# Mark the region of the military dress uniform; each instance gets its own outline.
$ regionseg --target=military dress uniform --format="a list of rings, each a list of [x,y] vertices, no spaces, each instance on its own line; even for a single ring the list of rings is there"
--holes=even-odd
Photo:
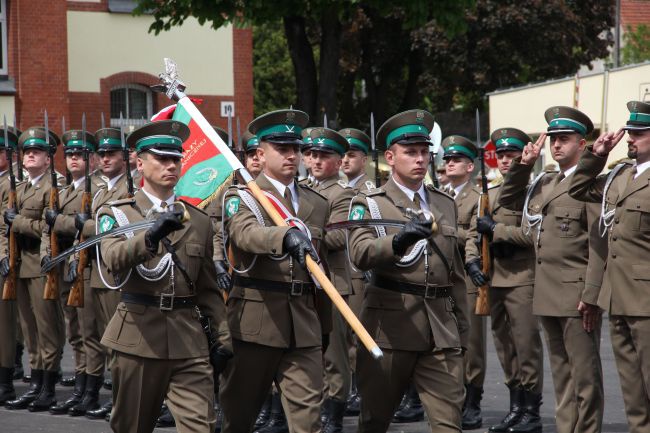
[[[603,283],[598,300],[598,305],[609,312],[611,341],[618,369],[630,432],[637,433],[646,432],[650,423],[650,358],[648,354],[650,342],[647,337],[650,332],[649,272],[645,261],[650,243],[650,172],[641,164],[622,162],[608,174],[599,176],[607,161],[607,156],[598,156],[587,147],[572,178],[569,193],[578,200],[603,203],[605,214],[601,214],[602,230],[608,230],[609,249]],[[650,129],[650,104],[638,101],[630,101],[627,106],[631,114],[625,128],[629,131],[645,131],[646,137]]]
[[[433,432],[460,431],[462,402],[464,397],[462,348],[467,347],[468,327],[466,290],[459,251],[455,204],[448,196],[429,186],[422,186],[419,191],[410,191],[411,196],[392,178],[380,188],[361,192],[352,202],[350,220],[385,218],[409,222],[408,208],[415,212],[425,209],[434,216],[438,229],[430,239],[408,249],[402,257],[392,248],[399,229],[386,227],[381,231],[374,228],[352,228],[350,235],[350,258],[358,269],[372,272],[372,279],[366,287],[360,320],[385,354],[377,361],[363,347],[357,351],[357,370],[361,404],[359,432],[385,432],[408,384],[412,379],[424,406]],[[386,148],[395,144],[428,143],[434,117],[421,110],[411,110],[392,117],[378,131],[377,148]]]
[[[212,354],[199,316],[211,319],[210,329],[219,350],[231,351],[230,337],[225,319],[225,307],[216,283],[216,277],[211,259],[212,255],[211,223],[206,213],[186,203],[189,218],[179,230],[173,231],[159,242],[168,242],[176,257],[165,254],[167,250],[160,244],[152,244],[154,228],[127,236],[106,237],[101,243],[101,257],[107,269],[114,275],[120,275],[125,282],[121,290],[121,300],[103,335],[102,343],[112,350],[113,357],[112,368],[114,405],[110,422],[113,430],[121,432],[153,432],[162,402],[165,398],[180,431],[213,433],[216,421],[213,406],[213,371],[210,360]],[[180,210],[174,196],[163,201],[139,189],[133,198],[111,202],[99,210],[99,231],[104,232],[120,225],[145,220],[150,213],[162,212],[158,219],[173,216],[164,208],[171,208],[175,212]],[[182,156],[182,143],[189,135],[189,128],[177,121],[160,121],[143,126],[129,135],[127,143],[139,153],[146,152],[178,158]]]
[[[234,358],[226,370],[221,385],[220,400],[224,413],[223,433],[250,432],[260,409],[269,392],[271,383],[275,382],[280,391],[290,431],[300,433],[320,431],[319,416],[323,383],[322,336],[331,332],[331,304],[324,292],[316,288],[309,275],[290,255],[284,254],[284,239],[293,228],[275,226],[263,208],[252,198],[248,199],[243,189],[234,186],[226,196],[225,226],[237,271],[233,279],[233,286],[227,302],[229,325],[233,338]],[[328,205],[326,199],[306,186],[293,183],[286,186],[270,178],[265,172],[259,175],[255,181],[259,188],[274,196],[290,213],[304,223],[322,260],[326,258],[323,242],[324,228],[328,218]],[[294,110],[281,110],[258,117],[247,128],[263,143],[273,143],[277,146],[298,146],[301,142],[300,130],[307,124],[308,117],[305,113]]]
[[[530,217],[523,223],[533,227],[530,234],[535,239],[536,259],[533,312],[540,317],[548,347],[556,399],[556,424],[558,432],[597,432],[601,430],[604,403],[602,370],[599,351],[600,337],[600,324],[590,334],[584,330],[581,315],[577,308],[580,301],[596,305],[602,281],[607,248],[606,241],[599,233],[599,207],[595,204],[584,203],[569,196],[568,191],[574,174],[570,169],[565,173],[545,173],[530,185],[528,207],[523,210]],[[515,158],[505,180],[498,203],[508,209],[521,210],[533,165],[521,165]],[[553,107],[546,112],[549,134],[574,133],[584,136],[594,128],[587,115],[568,107]],[[541,406],[541,394],[530,394],[526,406]]]
[[[20,253],[17,284],[17,303],[22,330],[29,356],[29,360],[32,371],[30,390],[16,400],[7,402],[7,407],[13,409],[24,409],[30,406],[30,410],[42,411],[47,409],[54,402],[55,390],[65,337],[64,321],[60,301],[43,299],[45,277],[41,272],[40,248],[41,238],[45,223],[43,217],[44,211],[49,205],[49,195],[51,187],[49,172],[45,171],[42,175],[34,179],[28,179],[17,188],[17,199],[16,208],[18,212],[10,228],[17,236]],[[49,131],[49,145],[46,141],[45,129],[40,127],[31,127],[20,135],[19,142],[24,151],[33,148],[48,152],[51,146],[59,145],[60,139],[53,133]]]

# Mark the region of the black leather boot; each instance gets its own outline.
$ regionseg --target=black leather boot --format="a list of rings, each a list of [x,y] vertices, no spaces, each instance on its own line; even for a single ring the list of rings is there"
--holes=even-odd
[[[87,377],[86,373],[77,373],[75,376],[75,380],[74,389],[72,395],[64,402],[60,404],[55,405],[50,408],[50,412],[56,415],[69,413],[68,412],[69,409],[81,402],[83,396],[86,389],[87,383]]]
[[[103,385],[104,389],[108,390],[112,390],[112,386],[113,382],[112,383],[112,378],[106,378],[103,383]]]
[[[351,389],[346,404],[345,416],[358,416],[360,412],[360,405],[361,399],[358,390],[356,382],[356,374],[352,373]]]
[[[166,404],[162,404],[160,416],[158,418],[156,423],[156,427],[175,427],[175,420],[173,417]]]
[[[288,433],[288,427],[286,417],[282,407],[280,394],[272,394],[271,412],[269,418],[269,420],[265,426],[260,429],[255,432],[257,433]]]
[[[329,416],[326,424],[323,426],[322,431],[324,433],[341,433],[342,431],[343,416],[344,414],[346,402],[333,399],[329,399]]]
[[[13,377],[13,380],[18,380],[24,378],[24,371],[22,363],[22,359],[24,350],[24,345],[18,342],[16,344],[15,361]]]
[[[330,414],[330,407],[331,399],[327,398],[325,398],[321,406],[320,417],[321,427],[323,427],[327,424]]]
[[[4,405],[7,401],[14,400],[16,397],[13,381],[14,368],[0,367],[0,406]]]
[[[422,421],[424,418],[424,411],[417,391],[414,385],[410,384],[405,394],[399,409],[395,413],[393,417],[393,422],[400,423],[409,423]]]
[[[90,419],[105,419],[109,415],[112,410],[112,401],[110,400],[105,403],[105,404],[98,408],[93,410],[87,410],[85,416]]]
[[[60,378],[59,372],[55,370],[45,370],[43,376],[43,385],[40,393],[38,397],[28,405],[28,410],[31,412],[39,412],[48,410],[51,406],[56,405],[56,392],[55,387]]]
[[[62,377],[59,382],[60,385],[66,387],[71,387],[76,385],[76,375],[74,376]]]
[[[466,394],[465,409],[462,418],[462,429],[467,430],[476,429],[481,427],[482,423],[481,409],[480,405],[484,388],[468,384],[466,387]]]
[[[19,397],[15,400],[8,401],[5,405],[8,409],[16,410],[23,409],[27,409],[30,403],[34,401],[39,395],[43,386],[43,370],[32,370],[31,375],[30,386],[27,392]]]
[[[256,420],[253,431],[256,431],[260,429],[265,426],[268,422],[270,417],[271,407],[271,403],[272,397],[270,392],[268,396],[264,402]]]
[[[508,429],[508,433],[541,433],[543,427],[540,416],[540,407],[542,403],[542,393],[535,393],[528,391],[523,391],[524,395],[524,413],[518,423]]]
[[[222,428],[223,418],[223,410],[216,398],[215,397],[214,411],[215,409],[216,419],[216,424],[215,428],[214,433],[218,433],[221,432]]]
[[[103,376],[87,375],[85,390],[81,399],[75,404],[69,407],[68,414],[72,416],[80,416],[85,415],[87,411],[94,410],[99,408],[99,392],[103,382]]]
[[[508,431],[508,428],[518,423],[524,412],[524,390],[517,386],[509,387],[510,395],[510,408],[509,412],[502,420],[499,424],[490,427],[488,432],[497,433],[503,433]]]

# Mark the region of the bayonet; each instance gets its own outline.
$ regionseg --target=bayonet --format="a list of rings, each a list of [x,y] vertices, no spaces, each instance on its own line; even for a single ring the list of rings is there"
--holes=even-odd
[[[18,247],[16,236],[14,232],[8,227],[8,234],[9,242],[8,249],[9,271],[4,281],[2,297],[3,300],[16,300],[16,288],[17,272],[16,274]],[[6,114],[3,118],[4,138],[4,142],[6,153],[6,157],[9,163],[8,167],[10,184],[10,188],[8,198],[8,208],[16,208],[16,180],[13,169],[13,155],[12,148],[9,142],[9,137],[7,127]],[[14,125],[14,132],[17,132]]]
[[[133,197],[134,193],[134,188],[133,181],[130,164],[130,153],[125,140],[125,136],[123,126],[123,116],[121,111],[120,114],[119,124],[121,145],[123,154],[123,160],[125,164],[126,170],[127,188],[129,197]]]
[[[481,146],[480,129],[480,116],[478,108],[476,110],[476,144],[479,150],[480,165],[481,171],[481,192],[479,202],[478,216],[481,217],[490,214],[490,209],[485,161],[485,146]],[[478,295],[476,300],[475,311],[475,315],[489,315],[489,307],[488,292],[489,286],[487,283],[478,288]],[[488,277],[490,273],[490,264],[489,238],[485,235],[480,235],[481,257],[481,271]]]
[[[19,182],[23,182],[23,177],[22,158],[20,150],[20,146],[17,142],[16,148],[17,178]],[[18,130],[17,119],[15,111],[14,110],[14,114],[13,121],[14,131],[17,133]]]
[[[105,121],[104,114],[102,111],[101,116],[101,129],[104,129],[105,127]]]
[[[381,181],[379,168],[378,153],[376,146],[375,137],[374,113],[371,112],[370,117],[370,131],[371,145],[372,159],[374,163],[375,169],[375,185],[378,189],[381,185]]]
[[[45,135],[45,140],[49,151],[50,161],[50,170],[51,182],[49,200],[49,207],[54,211],[59,212],[58,182],[57,174],[55,168],[54,156],[56,151],[56,142],[50,144],[49,129],[49,123],[46,109],[44,113]],[[59,268],[53,268],[48,272],[43,296],[45,300],[55,300],[59,298]],[[59,249],[58,237],[53,227],[49,226],[50,252],[51,257],[58,255]]]

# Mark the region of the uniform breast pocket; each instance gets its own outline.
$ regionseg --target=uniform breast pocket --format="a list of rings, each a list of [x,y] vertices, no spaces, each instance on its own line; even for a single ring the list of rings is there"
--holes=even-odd
[[[444,245],[441,246],[447,258],[449,263],[453,262],[454,251],[458,246],[458,233],[455,227],[446,225],[440,225],[440,233],[443,237]]]
[[[205,249],[204,245],[197,243],[189,243],[189,242],[185,244],[185,252],[188,258],[186,266],[190,279],[196,281],[203,259],[205,255]]]
[[[20,210],[20,214],[25,217],[28,218],[36,220],[41,219],[43,209],[41,208],[26,205]]]
[[[576,237],[581,231],[581,221],[583,212],[582,208],[567,207],[559,206],[554,209],[554,214],[557,233],[559,233],[559,237]]]
[[[639,201],[633,201],[625,204],[625,225],[635,231],[650,231],[650,203]]]

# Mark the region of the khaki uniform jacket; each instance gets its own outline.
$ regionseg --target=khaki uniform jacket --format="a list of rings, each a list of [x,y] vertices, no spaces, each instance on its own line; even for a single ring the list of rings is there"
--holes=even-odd
[[[431,247],[428,248],[428,286],[448,287],[452,296],[441,298],[426,298],[379,288],[372,281],[367,284],[361,315],[361,321],[380,347],[393,350],[428,351],[433,349],[467,347],[469,326],[467,301],[462,260],[458,248],[458,237],[456,207],[451,198],[427,185],[427,202],[438,224],[438,230],[433,237],[451,267],[451,272],[445,267],[444,263]],[[386,236],[378,237],[375,228],[354,228],[350,234],[350,256],[355,266],[364,271],[372,270],[375,277],[381,277],[397,281],[423,285],[427,279],[424,254],[411,266],[401,267],[396,264],[402,258],[394,254],[392,246],[393,238],[400,228],[386,227]],[[394,219],[406,222],[410,220],[405,214],[407,208],[414,208],[415,204],[403,193],[391,178],[384,186],[371,191],[362,191],[352,202],[352,212],[358,215],[358,205],[364,209],[363,219],[372,219],[367,207],[367,196],[375,200],[384,219]]]
[[[213,239],[213,244],[214,254],[212,259],[215,261],[220,260],[224,260],[223,235],[222,210],[223,200],[229,185],[232,185],[232,180],[227,180],[225,184],[217,191],[215,196],[204,209],[209,216],[212,224],[214,234]]]
[[[0,175],[0,209],[3,213],[8,207],[8,204],[10,189],[9,171],[7,170]],[[4,217],[0,217],[0,260],[1,260],[8,256],[9,242],[8,236],[5,236],[7,229],[6,224],[4,221]],[[4,278],[0,277],[0,281],[4,281]]]
[[[650,171],[646,170],[633,180],[632,164],[627,164],[615,177],[606,194],[607,209],[615,211],[608,238],[609,242],[609,249],[603,284],[598,301],[600,307],[607,310],[613,315],[637,316],[650,317],[650,268],[647,262],[647,257],[650,246]],[[577,199],[600,203],[602,199],[607,175],[597,176],[605,166],[607,158],[598,157],[586,149],[570,184],[570,194]]]
[[[163,359],[183,359],[208,355],[208,343],[200,324],[198,312],[193,308],[180,308],[169,311],[161,311],[158,306],[148,306],[139,304],[120,302],[104,333],[101,343],[114,350],[146,358]],[[174,232],[168,236],[180,261],[184,264],[189,277],[195,283],[193,293],[179,270],[174,271],[174,292],[176,296],[196,295],[198,306],[202,314],[212,319],[213,332],[221,344],[233,351],[226,321],[225,305],[217,287],[215,270],[211,260],[212,255],[211,226],[208,215],[188,203],[187,208],[191,219],[185,223],[182,229]],[[155,267],[166,251],[160,244],[156,254],[149,253],[145,245],[146,230],[141,230],[129,239],[123,236],[105,238],[101,243],[101,254],[108,269],[114,274],[120,274],[125,278],[127,273],[132,270],[128,281],[121,290],[125,293],[156,295],[170,292],[170,271],[158,281],[152,282],[141,277],[134,267],[141,264],[149,268]],[[112,204],[122,210],[131,223],[143,220],[153,205],[142,191],[138,191],[132,199],[121,200]],[[99,210],[100,221],[103,215],[115,218],[109,205]]]
[[[539,241],[536,246],[535,288],[533,303],[533,311],[535,315],[565,317],[579,317],[577,309],[579,301],[596,305],[602,281],[607,251],[606,240],[599,235],[599,205],[581,202],[569,196],[568,189],[574,174],[569,175],[563,182],[559,182],[559,173],[547,173],[537,184],[530,200],[528,212],[532,215],[540,213],[543,217],[540,229]],[[517,158],[513,163],[505,179],[498,204],[510,209],[519,210],[524,199],[532,165],[522,165]],[[532,229],[529,235],[536,239],[537,229]]]
[[[328,251],[327,260],[333,283],[341,295],[350,295],[354,294],[354,290],[351,284],[351,276],[347,253],[346,236],[346,230],[326,231],[325,238],[325,244]],[[338,175],[322,181],[314,189],[328,199],[329,209],[329,218],[328,223],[332,223],[347,220],[350,202],[355,194],[353,189],[347,186],[346,182],[339,180]]]
[[[454,199],[457,205],[458,219],[458,232],[459,248],[462,256],[465,263],[480,256],[476,243],[478,239],[478,234],[476,231],[476,221],[480,195],[481,191],[469,180]]]
[[[491,209],[491,216],[496,223],[490,244],[492,264],[490,270],[490,286],[507,288],[528,285],[532,285],[534,281],[535,255],[533,239],[524,232],[522,225],[522,211],[507,209],[499,204],[499,198],[502,189],[502,185],[489,188],[488,193]],[[472,221],[472,231],[476,231],[476,220]]]
[[[20,252],[19,278],[34,278],[42,276],[41,269],[40,244],[43,231],[46,225],[44,218],[44,209],[49,206],[50,180],[50,174],[47,170],[33,187],[28,179],[17,187],[17,208],[19,213],[12,224],[12,231],[22,239],[18,239]]]
[[[279,348],[302,348],[320,346],[322,335],[331,332],[331,301],[322,290],[293,297],[286,293],[240,286],[237,282],[238,274],[234,274],[234,283],[227,302],[230,329],[234,338],[244,341]],[[264,220],[264,226],[260,225],[251,210],[241,201],[235,214],[226,214],[225,222],[236,269],[248,268],[255,258],[255,265],[241,276],[251,278],[288,283],[292,282],[290,266],[293,262],[293,280],[311,282],[310,274],[287,256],[278,261],[273,259],[283,256],[283,239],[289,227],[276,227],[262,206],[258,206]],[[299,185],[299,207],[297,217],[307,225],[322,261],[326,259],[326,251],[323,244],[324,230],[329,215],[327,200],[307,186]],[[293,206],[284,197],[280,197],[276,189],[263,172],[255,181],[260,188],[273,194],[291,211]],[[226,203],[239,198],[238,187],[230,187],[226,197]]]
[[[356,193],[363,190],[368,190],[376,188],[374,181],[370,179],[370,177],[364,172],[362,176],[358,179],[354,186],[350,186],[355,190],[355,194]]]

